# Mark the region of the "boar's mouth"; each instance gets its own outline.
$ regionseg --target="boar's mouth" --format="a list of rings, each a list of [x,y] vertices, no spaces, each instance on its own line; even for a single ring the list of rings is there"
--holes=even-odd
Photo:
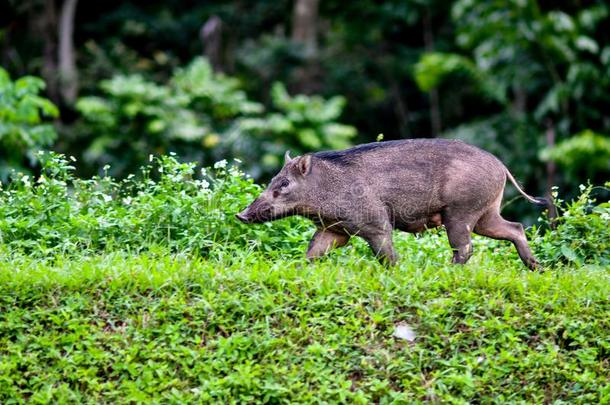
[[[246,223],[250,223],[250,220],[248,216],[243,212],[235,214],[235,217],[241,221],[242,222],[248,224]]]
[[[237,219],[246,224],[261,223],[268,221],[272,219],[268,213],[262,212],[258,212],[254,214],[245,211],[235,215]]]
[[[260,223],[268,221],[275,219],[272,214],[272,209],[271,205],[258,199],[245,209],[245,210],[240,213],[236,214],[236,218],[243,222],[247,224],[256,223]]]

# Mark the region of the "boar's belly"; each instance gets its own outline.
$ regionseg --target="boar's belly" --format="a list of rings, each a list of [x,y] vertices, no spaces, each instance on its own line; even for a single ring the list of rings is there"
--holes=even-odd
[[[438,227],[442,225],[442,219],[440,213],[435,213],[428,216],[423,217],[419,218],[403,218],[405,219],[396,218],[395,224],[395,228],[401,230],[405,232],[414,233],[418,233],[423,232],[428,229]]]

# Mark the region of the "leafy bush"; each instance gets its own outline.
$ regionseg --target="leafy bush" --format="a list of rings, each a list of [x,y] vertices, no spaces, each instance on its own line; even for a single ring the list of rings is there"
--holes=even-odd
[[[0,239],[8,249],[40,256],[61,252],[70,254],[84,250],[98,251],[115,247],[138,251],[157,245],[174,251],[191,252],[206,255],[232,249],[257,249],[289,254],[297,251],[301,253],[309,227],[301,220],[295,218],[274,224],[275,231],[271,234],[265,230],[270,224],[255,227],[242,225],[233,215],[248,205],[260,191],[260,186],[256,185],[235,166],[228,167],[225,161],[217,162],[213,168],[196,171],[194,163],[179,163],[172,155],[156,159],[155,164],[142,167],[139,176],[131,175],[120,181],[106,175],[84,180],[73,176],[74,166],[61,155],[50,153],[41,155],[42,173],[37,180],[21,173],[5,188],[0,190]]]
[[[543,149],[540,154],[542,160],[551,160],[556,162],[577,179],[583,173],[588,179],[592,179],[597,173],[601,172],[606,174],[610,172],[610,139],[603,135],[595,133],[590,130],[585,130],[569,138],[562,141],[552,148]]]
[[[442,83],[450,78],[458,80],[464,84],[469,82],[473,85],[485,96],[502,103],[506,102],[506,95],[504,89],[483,71],[477,69],[473,61],[461,55],[455,54],[435,52],[424,53],[414,67],[414,78],[420,90],[427,92],[439,87]]]
[[[226,161],[219,161],[211,168],[196,169],[195,163],[181,163],[172,155],[153,159],[136,174],[119,181],[107,174],[86,179],[75,178],[73,162],[58,154],[41,152],[38,156],[42,166],[41,175],[37,178],[18,172],[8,185],[0,185],[0,242],[8,252],[29,254],[34,257],[117,250],[144,251],[158,248],[169,251],[206,256],[232,255],[239,251],[258,251],[274,256],[301,257],[314,228],[307,220],[295,217],[255,226],[246,226],[233,217],[261,192],[261,186],[257,185],[235,165],[228,165]],[[610,221],[610,202],[596,204],[590,194],[597,189],[610,190],[610,181],[605,188],[583,187],[581,196],[569,205],[557,200],[562,214],[557,220],[557,229],[541,234],[534,228],[532,241],[535,254],[544,266],[555,266],[565,263],[580,265],[593,264],[610,265],[610,237],[607,231]],[[414,241],[406,236],[395,238],[405,260],[425,262],[434,257],[444,263],[449,251],[442,232],[428,232],[420,241]],[[485,256],[495,249],[502,249],[503,255],[516,253],[508,244],[482,239],[475,244],[476,251]],[[355,238],[353,245],[357,257],[367,256],[369,251],[363,242]]]
[[[5,70],[0,67],[0,180],[6,180],[12,170],[27,171],[27,166],[31,166],[35,159],[35,152],[41,148],[48,146],[56,139],[57,135],[52,125],[44,121],[44,117],[54,118],[58,116],[58,110],[53,103],[38,94],[46,87],[42,79],[31,76],[26,76],[13,81]]]
[[[298,153],[325,148],[342,148],[350,145],[349,139],[356,134],[355,128],[335,123],[342,111],[346,100],[340,97],[334,97],[327,101],[320,97],[289,96],[282,84],[276,84],[272,91],[273,102],[278,111],[265,115],[263,105],[248,100],[237,79],[214,73],[206,59],[198,58],[185,68],[177,70],[168,84],[161,85],[148,81],[139,75],[117,76],[100,84],[102,96],[82,97],[76,105],[83,117],[79,131],[84,133],[86,148],[83,159],[97,167],[112,164],[112,175],[125,175],[145,163],[149,154],[165,154],[171,151],[188,160],[209,162],[225,158],[237,157],[252,163],[247,169],[256,177],[274,172],[280,164],[280,158],[288,147]]]
[[[274,83],[271,93],[273,104],[277,111],[260,118],[246,118],[241,121],[241,129],[245,132],[255,135],[242,140],[238,140],[237,149],[239,155],[247,157],[246,161],[262,161],[262,166],[255,169],[270,171],[278,167],[281,162],[280,158],[287,149],[296,154],[323,149],[341,149],[349,147],[356,134],[355,128],[337,123],[345,105],[345,98],[338,96],[325,100],[321,97],[300,95],[292,97],[288,94],[284,85],[280,83]]]
[[[171,81],[166,85],[160,85],[149,81],[138,75],[118,76],[101,82],[100,87],[103,95],[98,97],[84,97],[78,101],[77,108],[83,116],[82,129],[89,143],[84,156],[86,160],[100,166],[111,163],[115,174],[125,174],[134,170],[145,162],[149,154],[164,154],[172,151],[192,160],[208,160],[214,157],[212,151],[220,142],[220,134],[233,124],[233,120],[242,115],[261,112],[262,105],[247,100],[245,93],[240,90],[237,80],[213,72],[208,62],[198,57],[187,68],[176,71]]]
[[[543,264],[552,265],[567,263],[580,266],[589,264],[610,265],[610,234],[608,230],[610,226],[610,200],[597,204],[591,193],[596,189],[601,189],[607,192],[610,191],[610,182],[606,182],[605,187],[581,186],[581,195],[570,203],[565,204],[557,200],[559,207],[563,212],[557,219],[557,229],[548,232],[534,240],[534,247],[538,258]]]

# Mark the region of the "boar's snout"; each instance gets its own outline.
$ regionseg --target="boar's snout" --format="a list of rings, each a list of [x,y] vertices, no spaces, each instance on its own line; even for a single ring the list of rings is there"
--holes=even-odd
[[[234,214],[236,215],[234,216],[242,222],[245,223],[249,223],[250,220],[245,212],[246,211],[242,211],[241,213]]]
[[[253,223],[265,222],[271,219],[271,212],[272,208],[270,204],[258,198],[253,203],[240,213],[236,214],[236,218],[243,222],[248,224]]]

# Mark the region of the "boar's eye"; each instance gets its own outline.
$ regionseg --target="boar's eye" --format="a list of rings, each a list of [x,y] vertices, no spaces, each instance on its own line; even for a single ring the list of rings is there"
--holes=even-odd
[[[289,184],[289,180],[285,178],[282,178],[278,183],[273,192],[273,198],[277,198],[282,190],[286,188]]]
[[[278,186],[279,189],[282,189],[288,186],[289,184],[289,180],[284,178],[284,179],[281,180]]]

